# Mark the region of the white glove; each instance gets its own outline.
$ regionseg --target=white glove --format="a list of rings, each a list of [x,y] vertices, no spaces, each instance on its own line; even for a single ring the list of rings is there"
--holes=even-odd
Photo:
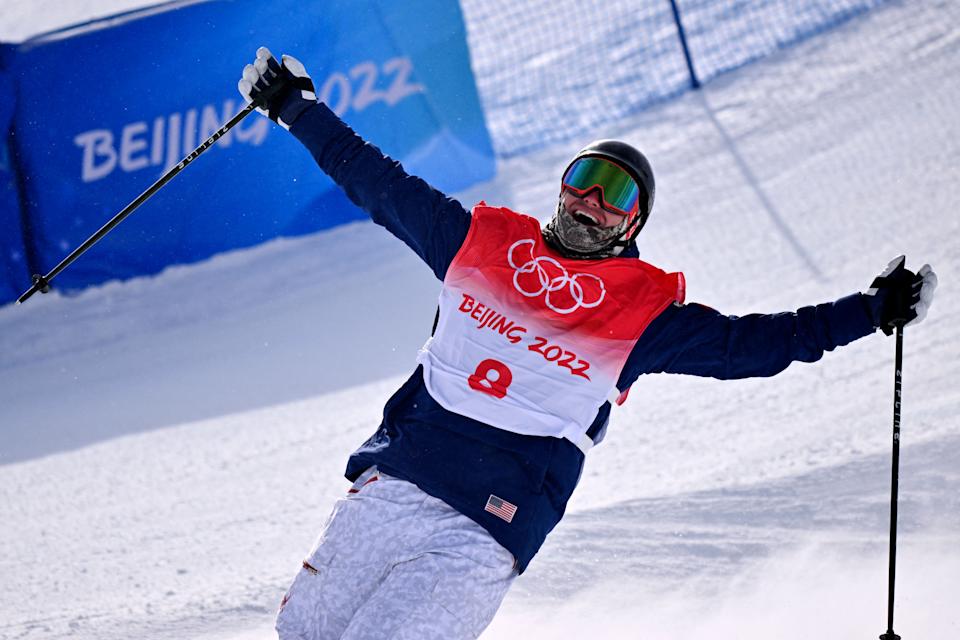
[[[907,326],[921,322],[926,317],[933,300],[935,290],[938,284],[938,279],[935,273],[929,264],[925,264],[918,272],[917,275],[922,278],[922,282],[919,293],[919,300],[912,306],[916,312],[916,318],[910,321]]]
[[[938,283],[937,277],[929,264],[925,264],[916,274],[905,268],[905,256],[901,255],[890,262],[886,268],[872,283],[865,295],[874,296],[882,296],[882,303],[878,325],[887,335],[891,335],[898,324],[909,326],[921,322],[926,316],[932,303],[935,289]]]
[[[238,84],[238,89],[245,100],[256,104],[258,112],[269,117],[287,130],[299,115],[317,101],[314,85],[303,64],[297,59],[287,55],[282,55],[282,63],[277,61],[266,47],[261,47],[257,50],[255,62],[245,66]]]

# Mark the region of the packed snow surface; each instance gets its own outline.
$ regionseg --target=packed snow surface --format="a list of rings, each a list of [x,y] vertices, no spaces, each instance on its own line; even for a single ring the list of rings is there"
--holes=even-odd
[[[334,502],[346,489],[342,473],[347,455],[377,426],[383,402],[414,366],[414,354],[431,327],[439,283],[403,244],[372,224],[360,223],[313,236],[275,241],[144,279],[110,283],[69,298],[53,293],[0,309],[0,638],[270,638],[274,610]],[[639,242],[644,260],[687,275],[690,299],[732,314],[784,311],[863,290],[892,257],[905,252],[913,269],[932,262],[942,283],[928,319],[906,331],[896,629],[905,639],[950,639],[960,634],[960,306],[956,285],[960,278],[960,118],[960,13],[951,2],[928,1],[891,4],[664,105],[594,132],[595,137],[621,137],[646,149],[658,174],[657,206]],[[640,379],[589,463],[566,517],[510,594],[484,639],[593,637],[843,639],[876,636],[885,631],[893,341],[877,332],[810,365],[796,364],[775,378],[730,382],[671,375]],[[545,218],[555,205],[559,172],[581,139],[501,162],[496,179],[458,195],[466,204],[484,198]],[[4,0],[5,40],[139,4],[131,1],[60,3]]]

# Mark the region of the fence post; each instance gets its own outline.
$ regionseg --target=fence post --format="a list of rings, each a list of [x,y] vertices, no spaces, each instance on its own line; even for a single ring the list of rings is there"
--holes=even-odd
[[[670,0],[671,5],[674,17],[689,73],[691,84],[691,88],[695,90],[700,88],[701,85],[694,68],[679,10],[676,0]]]

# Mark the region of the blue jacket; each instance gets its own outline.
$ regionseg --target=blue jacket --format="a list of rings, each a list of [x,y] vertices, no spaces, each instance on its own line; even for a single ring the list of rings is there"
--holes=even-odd
[[[487,529],[496,540],[513,553],[522,572],[560,519],[581,475],[585,455],[565,439],[521,435],[497,429],[442,408],[426,391],[420,367],[387,402],[379,428],[349,459],[346,475],[351,481],[373,464],[388,474],[413,482],[426,492],[440,498]],[[878,325],[882,300],[857,293],[830,303],[804,307],[792,313],[725,316],[703,305],[691,304],[668,306],[648,327],[636,344],[616,386],[627,389],[643,373],[674,373],[730,379],[776,375],[794,361],[814,362],[825,352],[872,333]],[[472,218],[458,201],[444,195],[360,138],[322,103],[303,111],[289,130],[305,145],[320,166],[358,206],[417,253],[441,281],[466,236]],[[491,493],[518,505],[513,521],[508,523],[483,510]],[[608,402],[600,408],[589,434],[599,442],[612,408]],[[615,259],[636,258],[637,252],[633,250]]]

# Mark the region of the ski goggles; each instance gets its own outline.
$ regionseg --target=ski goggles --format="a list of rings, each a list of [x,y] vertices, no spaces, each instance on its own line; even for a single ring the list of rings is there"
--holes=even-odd
[[[635,180],[621,167],[605,159],[594,157],[585,157],[574,160],[563,177],[562,186],[581,198],[595,188],[599,188],[604,208],[631,218],[638,213],[641,194],[641,189]]]

